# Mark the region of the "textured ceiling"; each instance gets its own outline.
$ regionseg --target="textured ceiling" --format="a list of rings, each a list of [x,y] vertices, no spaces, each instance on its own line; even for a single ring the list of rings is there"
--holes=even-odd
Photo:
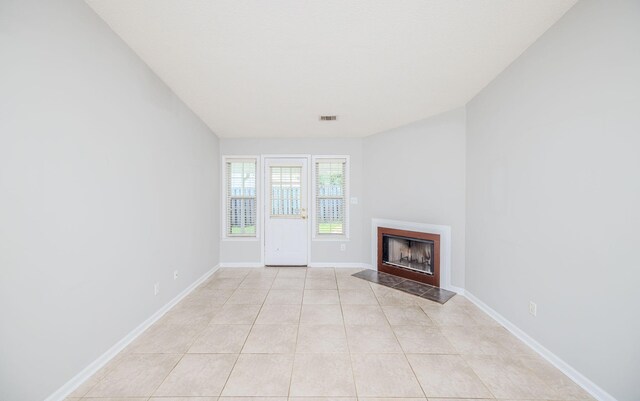
[[[313,137],[366,136],[431,116],[464,105],[567,11],[577,0],[226,0],[86,0],[89,4],[207,125],[220,137]],[[337,121],[318,121],[322,114],[336,114]]]

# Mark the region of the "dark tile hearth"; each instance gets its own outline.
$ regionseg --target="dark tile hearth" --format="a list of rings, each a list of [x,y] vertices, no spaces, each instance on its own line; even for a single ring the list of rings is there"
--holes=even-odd
[[[391,288],[395,289],[433,301],[443,304],[453,297],[455,293],[447,290],[389,274],[374,270],[366,269],[351,275],[359,278]]]
[[[454,292],[435,287],[433,287],[425,293],[420,296],[443,304],[445,303],[456,294]]]
[[[392,275],[384,273],[380,273],[373,270],[368,269],[357,273],[354,276],[365,279],[365,280],[389,287],[393,287],[397,285],[406,280],[406,279]]]
[[[417,282],[407,279],[401,283],[399,288],[404,292],[419,296],[427,292],[429,286],[423,283]],[[382,273],[385,274],[387,273]]]

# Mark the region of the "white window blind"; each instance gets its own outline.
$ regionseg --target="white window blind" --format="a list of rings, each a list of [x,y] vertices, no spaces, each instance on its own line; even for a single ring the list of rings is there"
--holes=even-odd
[[[301,176],[302,168],[298,166],[271,166],[270,171],[271,195],[271,217],[299,217],[301,214]]]
[[[228,159],[226,163],[226,232],[227,236],[256,236],[257,209],[256,174],[256,159]]]
[[[316,159],[315,166],[315,233],[320,236],[325,235],[344,235],[346,231],[346,190],[347,186],[346,167],[346,159]]]

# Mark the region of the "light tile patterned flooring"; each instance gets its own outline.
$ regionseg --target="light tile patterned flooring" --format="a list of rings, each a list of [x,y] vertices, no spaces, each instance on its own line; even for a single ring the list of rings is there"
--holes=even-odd
[[[593,399],[580,388],[463,297],[456,296],[443,305],[352,277],[355,269],[303,268],[223,269],[218,271],[68,398],[74,401],[330,401],[387,401],[391,399],[455,401],[472,399],[584,401]]]

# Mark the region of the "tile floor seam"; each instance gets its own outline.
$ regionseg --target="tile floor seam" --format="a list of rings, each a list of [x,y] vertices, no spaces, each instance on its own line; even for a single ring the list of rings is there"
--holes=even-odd
[[[422,308],[418,307],[436,326],[436,328],[442,335],[449,344],[453,346],[451,348],[459,352],[456,354],[442,353],[430,354],[415,354],[418,355],[458,355],[465,365],[469,368],[491,395],[495,399],[496,399],[495,395],[491,391],[488,386],[480,377],[477,373],[467,362],[460,353],[458,349],[452,344],[440,329],[439,325],[433,321],[427,312]],[[387,321],[391,327],[394,337],[400,346],[403,355],[422,391],[427,400],[427,394],[415,371],[413,366],[409,360],[406,353],[402,347],[401,343],[389,320],[388,316],[384,314]],[[380,305],[382,307],[384,312],[384,308]]]
[[[480,381],[495,400],[497,397],[491,389],[489,385],[482,378],[478,373],[467,361],[462,354],[461,356],[460,354],[460,358],[465,365],[469,368]]]
[[[247,334],[231,368],[228,373],[224,383],[221,388],[220,392],[221,393],[217,395],[218,399],[223,396],[222,395],[235,368],[244,348],[245,347],[250,334],[261,311],[264,305],[264,301],[260,306],[260,307],[252,322],[251,326]],[[269,292],[273,285],[273,281],[269,288]],[[245,279],[249,277],[249,273],[245,277]],[[224,305],[222,306],[226,305],[226,301]],[[274,280],[275,282],[275,277]]]
[[[178,365],[182,360],[186,354],[182,354],[181,356],[167,373],[165,377],[163,379],[155,388],[151,393],[149,397],[149,398],[153,397],[158,390],[176,368]]]
[[[101,377],[101,378],[88,388],[86,392],[83,392],[83,395],[78,398],[80,400],[84,399],[87,394],[101,382],[104,377]],[[77,388],[83,384],[85,383],[83,382],[70,393],[73,394],[77,389]],[[76,398],[74,397],[68,397],[71,398]],[[107,364],[109,363],[108,361]],[[87,379],[88,380],[91,378]]]
[[[445,341],[449,344],[451,349],[456,352],[448,353],[431,353],[429,354],[440,355],[458,355],[462,356],[462,354],[458,349],[449,339],[441,329],[441,326],[437,325],[434,321],[434,326],[433,328],[438,331]],[[428,315],[425,311],[424,313],[428,316]]]
[[[188,347],[186,347],[186,351],[182,354],[185,355],[189,354],[189,351],[200,337],[204,334],[206,330],[209,326],[213,320],[215,316],[215,314],[214,314],[209,321],[201,330],[198,334],[195,335]],[[217,310],[216,313],[217,315]]]
[[[264,301],[260,306],[257,313],[253,319],[247,335],[244,341],[242,346],[239,351],[238,355],[242,354],[245,347],[248,339],[253,329],[256,324],[258,318],[265,304]]]
[[[82,394],[79,398],[81,400],[87,396],[96,386],[101,383],[111,371],[117,367],[121,361],[116,359],[113,366],[107,369],[101,377]],[[111,362],[112,363],[126,348],[125,348],[108,361],[106,362],[104,366],[99,369],[94,375],[100,372],[100,370],[107,368]],[[74,389],[71,394],[77,390],[77,389],[86,382],[87,381],[83,382]],[[139,336],[143,336],[144,332],[139,334]],[[90,380],[93,375],[88,379],[86,380]],[[74,398],[76,397],[71,397]]]
[[[296,338],[294,346],[292,370],[290,378],[289,383],[287,398],[288,400],[291,396],[291,390],[293,379],[293,375],[295,367],[298,343],[298,339],[300,334],[300,323],[302,315],[302,304],[304,297],[304,290],[305,286],[303,282],[303,296],[301,300],[298,322],[296,330]],[[305,283],[306,281],[306,271],[305,273]]]
[[[388,323],[390,327],[394,337],[399,346],[402,351],[402,354],[410,369],[423,394],[425,399],[427,398],[426,392],[422,385],[418,379],[418,377],[406,354],[403,349],[399,340],[397,337],[397,335],[393,329],[393,327],[382,307],[382,305],[380,305],[381,309],[383,310],[383,314]]]
[[[340,291],[338,289],[338,298],[342,316],[344,335],[345,333],[345,339],[347,346],[347,350],[349,357],[349,361],[351,369],[353,383],[355,394],[356,400],[360,399],[359,398],[358,389],[356,382],[355,374],[353,366],[353,362],[352,355],[347,332],[346,327],[346,322],[344,317],[344,313],[343,306],[344,306],[341,301]]]
[[[362,280],[368,284],[365,288],[372,292],[376,301],[376,305],[384,315],[384,320],[380,319],[378,324],[389,326],[393,334],[393,338],[400,348],[399,352],[379,354],[374,347],[371,352],[366,352],[362,355],[396,355],[402,352],[403,358],[395,356],[399,370],[403,360],[409,367],[405,374],[408,378],[410,370],[414,380],[420,387],[422,394],[419,398],[426,400],[437,400],[456,399],[450,395],[446,397],[427,397],[427,392],[418,376],[416,369],[430,362],[428,357],[443,356],[454,356],[460,361],[459,365],[461,373],[467,369],[485,389],[487,393],[483,398],[466,398],[470,400],[478,400],[497,399],[495,393],[489,385],[495,386],[501,382],[486,374],[486,369],[474,362],[474,357],[486,357],[494,365],[508,368],[513,363],[516,368],[518,375],[507,378],[510,393],[500,393],[504,396],[511,394],[526,394],[526,397],[517,398],[523,400],[550,400],[557,401],[570,399],[574,400],[593,401],[593,399],[569,392],[572,389],[565,389],[563,382],[547,373],[541,365],[537,365],[535,361],[528,362],[526,358],[531,355],[520,351],[518,347],[509,347],[511,339],[496,335],[497,341],[504,346],[496,348],[490,342],[484,346],[475,342],[473,338],[483,339],[483,330],[479,331],[477,335],[468,339],[456,336],[457,331],[474,331],[474,327],[488,327],[473,310],[468,309],[463,300],[457,301],[450,307],[435,307],[431,305],[431,301],[424,299],[418,302],[415,295],[402,292],[397,289],[389,288],[401,294],[389,293],[383,288],[381,292],[378,284]],[[172,355],[179,357],[157,387],[148,395],[134,398],[140,401],[149,401],[156,398],[155,394],[167,381],[185,359],[185,355],[195,355],[234,354],[235,358],[229,370],[217,396],[218,401],[229,384],[232,374],[238,365],[243,352],[246,348],[251,332],[257,325],[258,318],[265,308],[266,301],[278,277],[299,279],[302,275],[302,293],[303,297],[300,301],[299,308],[295,339],[293,343],[293,352],[287,391],[287,401],[292,401],[294,394],[292,390],[296,388],[294,378],[296,359],[299,355],[328,354],[322,351],[327,347],[308,353],[297,353],[302,340],[300,330],[303,313],[304,299],[305,292],[316,287],[318,283],[311,283],[311,288],[307,288],[309,278],[329,281],[330,271],[318,271],[309,277],[309,273],[312,269],[306,268],[303,275],[296,274],[289,276],[289,272],[280,276],[283,269],[278,270],[275,274],[258,269],[253,270],[243,276],[241,280],[236,281],[236,286],[229,297],[220,305],[216,304],[217,310],[206,325],[192,338],[187,340],[186,352],[180,353],[167,353],[159,352],[139,353],[122,351],[106,364],[103,372],[96,372],[99,376],[94,383],[90,383],[85,391],[77,397],[68,397],[70,401],[88,401],[92,398],[96,401],[105,400],[110,397],[102,396],[98,398],[88,396],[96,387],[107,380],[114,371],[123,363],[122,356],[133,355]],[[254,282],[257,287],[263,286],[269,282],[269,287],[255,288],[243,288],[249,292],[266,291],[266,295],[260,304],[257,311],[250,322],[237,324],[249,325],[249,332],[244,339],[238,352],[206,352],[188,353],[194,344],[203,336],[207,328],[211,326],[214,319],[220,313],[222,308],[229,305],[229,300],[240,288],[241,284],[249,281]],[[339,280],[345,286],[351,286],[350,282],[341,280],[335,268],[331,269],[332,277],[335,281],[338,304],[340,308],[343,333],[345,337],[347,355],[351,370],[351,379],[356,401],[383,401],[382,398],[395,399],[408,398],[392,396],[388,397],[374,396],[375,392],[370,396],[363,397],[358,390],[353,358],[362,354],[353,352],[353,348],[349,341],[347,333],[347,320],[345,316],[345,305],[350,305],[351,298],[345,298],[341,295]],[[429,335],[436,334],[444,340],[441,344],[446,344],[450,347],[418,347],[411,345],[411,341],[422,341],[426,339],[419,334],[426,330]],[[526,385],[527,381],[540,382],[544,387],[544,391],[538,392],[520,392],[513,393],[514,389],[519,390],[518,386],[523,386],[523,380],[525,380],[523,389],[529,389]],[[312,396],[306,395],[300,400],[293,401],[319,401],[314,399],[322,398],[327,401],[331,398],[342,398],[346,401],[347,397],[339,396],[333,397],[324,395],[320,396]],[[413,310],[415,307],[432,322],[426,326],[414,323],[422,321]],[[392,309],[397,308],[398,317],[384,313],[385,305]],[[404,338],[409,348],[421,352],[407,352],[400,341],[400,337]],[[250,401],[270,401],[268,400],[258,400],[261,393],[257,392],[254,396],[243,397]],[[198,397],[186,396],[183,401],[202,401]],[[394,327],[404,326],[416,326],[411,329],[396,331]],[[392,387],[383,391],[393,395],[399,393]],[[265,354],[278,355],[288,355],[290,354],[275,353],[269,348]],[[170,396],[157,395],[159,401]],[[506,357],[510,362],[499,360],[502,356]],[[471,343],[471,348],[464,344],[463,340]],[[431,364],[437,362],[438,358],[431,358]],[[452,357],[452,369],[457,365]],[[391,319],[399,324],[395,326],[391,324]],[[427,380],[426,383],[431,390],[434,390]],[[458,327],[454,330],[448,330],[447,327]],[[479,372],[484,372],[486,377],[481,377]],[[365,390],[370,383],[363,383]],[[432,315],[438,316],[437,321],[433,319]],[[456,340],[457,346],[452,342],[452,338]],[[418,371],[424,376],[424,369]],[[500,387],[496,387],[500,392],[504,392]],[[490,335],[492,331],[488,330],[486,335]],[[415,369],[412,360],[417,363]],[[256,310],[255,306],[247,309]],[[287,342],[291,343],[292,335]],[[569,383],[573,383],[571,379],[567,379]],[[386,364],[382,359],[379,363]],[[402,308],[408,308],[404,313]],[[499,325],[509,335],[505,328]],[[317,392],[325,394],[324,390]],[[278,302],[285,302],[284,298]],[[465,316],[472,320],[467,321]],[[281,371],[280,376],[286,373]],[[212,401],[217,399],[212,396]],[[224,281],[227,277],[221,277]],[[227,357],[230,363],[231,357]],[[544,397],[548,394],[552,397]],[[179,398],[184,396],[172,396]],[[477,350],[482,353],[476,354]],[[438,390],[437,395],[442,391]],[[343,304],[344,300],[348,304]],[[447,394],[446,390],[443,394]]]

